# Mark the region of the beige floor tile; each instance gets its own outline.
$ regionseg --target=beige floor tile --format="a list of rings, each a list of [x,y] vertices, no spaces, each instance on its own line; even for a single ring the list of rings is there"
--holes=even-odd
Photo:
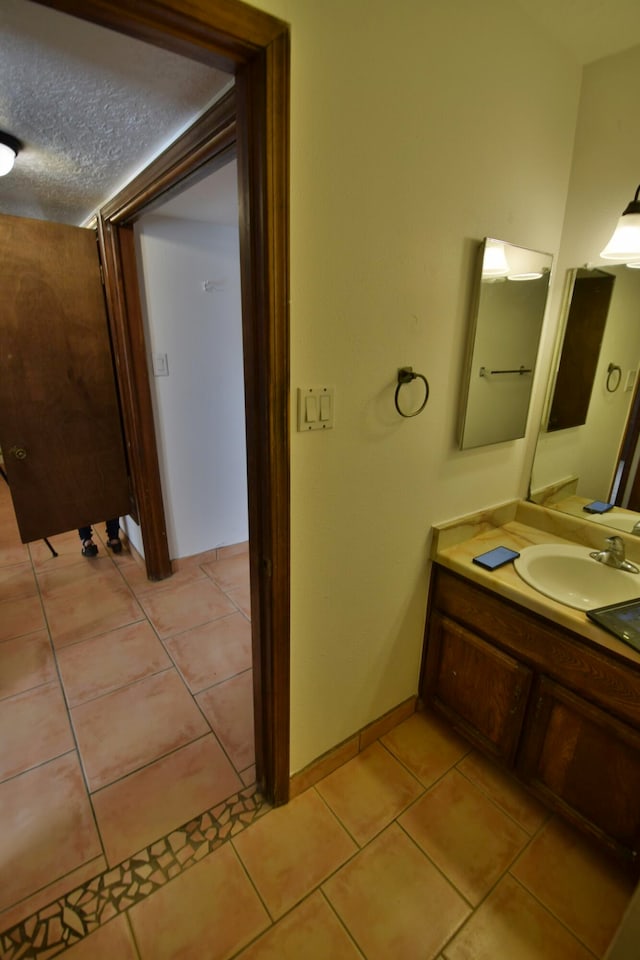
[[[398,826],[393,823],[323,885],[323,891],[368,960],[432,960],[469,915],[470,909],[462,898]]]
[[[249,555],[249,541],[244,541],[242,542],[218,547],[218,559],[225,559],[229,557],[240,555]]]
[[[18,903],[4,911],[0,912],[0,931],[8,930],[15,925],[30,917],[41,909],[46,908],[59,898],[90,882],[108,869],[106,860],[101,853],[100,855],[85,862],[80,866],[65,873],[63,877],[38,889],[36,893],[30,893]]]
[[[533,796],[511,776],[491,761],[474,750],[457,764],[457,768],[521,826],[528,834],[533,835],[550,816],[548,809]]]
[[[251,622],[251,607],[250,586],[240,587],[228,590],[227,595],[229,598],[242,614]]]
[[[57,679],[54,659],[47,631],[42,630],[30,635],[4,641],[0,645],[0,699],[16,694]]]
[[[381,739],[384,744],[425,786],[429,786],[449,769],[469,751],[469,745],[452,731],[444,722],[430,713],[416,712],[408,719],[396,727]]]
[[[83,589],[69,594],[63,590],[44,600],[47,617],[55,649],[102,634],[142,619],[142,611],[128,588],[119,577],[112,575],[107,576],[89,576],[83,579]]]
[[[375,743],[318,783],[316,788],[355,840],[362,846],[383,829],[424,791],[424,787],[379,743]]]
[[[0,784],[0,805],[3,821],[0,837],[0,860],[3,878],[0,887],[0,910],[5,908],[101,854],[101,849],[93,817],[76,754],[72,752]]]
[[[152,581],[148,579],[144,564],[132,563],[121,565],[119,569],[130,587],[138,597],[148,594],[154,594],[169,589],[173,589],[177,586],[199,580],[207,580],[206,575],[196,563],[188,566],[178,567],[175,561],[172,561],[173,574],[164,580]]]
[[[74,706],[171,667],[172,663],[163,646],[148,622],[144,620],[57,650],[57,657],[65,693],[70,706]]]
[[[92,799],[98,825],[109,864],[114,865],[240,790],[244,786],[213,736],[209,734],[93,794]]]
[[[9,538],[5,536],[0,536],[0,568],[28,562],[30,558],[28,547],[20,542],[19,537],[17,535],[13,538]]]
[[[528,960],[593,960],[593,955],[573,937],[571,933],[546,911],[543,906],[521,887],[514,879],[507,875],[478,909],[462,930],[444,950],[445,960]]]
[[[247,671],[206,690],[196,696],[196,700],[237,771],[244,770],[255,761],[253,710],[253,686],[252,669]]]
[[[34,573],[30,563],[22,563],[0,568],[0,601],[20,599],[20,598],[36,596],[38,591]]]
[[[477,905],[513,861],[529,840],[529,836],[497,807],[476,787],[454,768],[399,818],[399,823],[428,855],[471,904]]]
[[[166,640],[165,644],[192,693],[197,693],[211,686],[249,669],[252,665],[251,626],[242,614],[234,613],[186,631]]]
[[[95,932],[64,952],[64,960],[138,960],[138,954],[133,939],[126,914],[121,914],[111,921],[100,927]]]
[[[233,556],[228,556],[209,563],[202,564],[202,569],[220,588],[226,591],[249,587],[249,559],[247,553]]]
[[[83,765],[91,793],[209,732],[208,726],[177,673],[172,669],[148,678],[73,708],[71,714]]]
[[[144,594],[140,599],[143,608],[160,637],[164,639],[177,633],[235,612],[235,608],[222,591],[207,577],[163,590],[153,594]]]
[[[554,817],[532,841],[511,870],[512,874],[580,939],[593,952],[600,956],[609,944],[633,892],[634,882],[624,867],[601,850],[591,840]]]
[[[269,918],[239,862],[231,844],[226,844],[130,910],[129,915],[142,960],[223,960],[233,955],[269,926]]]
[[[362,955],[320,892],[315,892],[238,956],[237,960],[362,960]]]
[[[29,553],[34,566],[38,573],[50,570],[55,570],[70,563],[76,564],[81,562],[87,564],[87,559],[81,556],[81,546],[77,532],[75,530],[47,538],[58,555],[54,557],[43,539],[29,543]]]
[[[113,564],[108,557],[84,558],[78,553],[73,553],[74,561],[56,565],[38,570],[38,584],[43,597],[47,599],[63,594],[68,598],[76,593],[83,593],[86,589],[87,582],[93,582],[96,578],[103,577],[109,578],[111,582],[119,583],[119,576]]]
[[[14,776],[48,760],[73,750],[75,746],[59,682],[57,678],[53,681],[0,701],[0,740],[2,747],[0,754],[0,781]]]
[[[233,842],[252,880],[273,917],[278,918],[306,896],[357,851],[357,847],[315,791],[311,789],[284,806],[274,809],[235,838]]]
[[[0,641],[22,636],[36,632],[46,626],[39,596],[33,596],[4,601],[0,603]]]

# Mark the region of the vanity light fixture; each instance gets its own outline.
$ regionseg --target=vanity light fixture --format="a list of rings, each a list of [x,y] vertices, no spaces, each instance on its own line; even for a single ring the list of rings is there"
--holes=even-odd
[[[16,158],[20,150],[22,145],[18,139],[9,134],[0,131],[0,177],[8,174],[12,169]]]
[[[482,280],[493,280],[506,277],[509,272],[509,267],[503,242],[487,239],[485,245],[482,266]]]
[[[639,185],[632,200],[623,212],[612,236],[607,245],[600,254],[601,258],[621,262],[640,259],[640,203],[639,199],[640,189]]]

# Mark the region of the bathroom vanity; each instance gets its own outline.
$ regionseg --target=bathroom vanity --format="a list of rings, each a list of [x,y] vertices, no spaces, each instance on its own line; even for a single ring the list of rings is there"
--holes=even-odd
[[[533,543],[570,541],[598,548],[607,532],[579,519],[558,522],[550,512],[530,504],[510,504],[493,514],[486,514],[434,528],[433,565],[427,616],[420,697],[479,749],[509,769],[547,805],[627,859],[638,863],[640,847],[640,654],[587,619],[585,614],[542,596],[522,581],[512,565],[488,572],[473,564],[472,557],[499,544],[518,550]]]

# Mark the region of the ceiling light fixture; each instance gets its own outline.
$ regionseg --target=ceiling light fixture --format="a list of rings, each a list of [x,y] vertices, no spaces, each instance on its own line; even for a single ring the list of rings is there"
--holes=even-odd
[[[0,177],[8,174],[12,169],[16,158],[20,150],[22,145],[18,139],[6,133],[0,131]]]
[[[623,262],[640,258],[640,203],[639,199],[640,189],[639,185],[632,200],[623,212],[612,236],[607,245],[600,254],[603,259]]]

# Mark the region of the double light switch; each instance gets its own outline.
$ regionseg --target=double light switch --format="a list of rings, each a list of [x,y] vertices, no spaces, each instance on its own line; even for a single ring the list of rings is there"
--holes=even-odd
[[[334,387],[310,387],[298,388],[298,431],[332,429],[334,424]]]

